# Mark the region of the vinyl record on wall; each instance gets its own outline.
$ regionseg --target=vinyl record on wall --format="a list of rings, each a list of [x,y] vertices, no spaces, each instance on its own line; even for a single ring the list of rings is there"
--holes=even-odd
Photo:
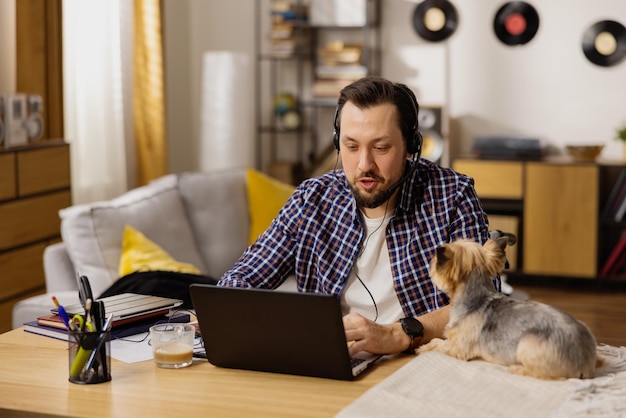
[[[539,25],[539,16],[534,7],[527,3],[522,1],[512,1],[504,4],[496,13],[493,24],[495,34],[500,41],[507,45],[513,46],[525,44],[532,40],[537,32]]]
[[[444,141],[442,137],[442,111],[441,107],[420,107],[418,125],[423,137],[422,154],[420,156],[433,162],[438,162],[442,156],[444,151]]]
[[[597,22],[587,29],[583,35],[582,46],[584,54],[589,61],[597,65],[606,67],[615,65],[621,62],[626,56],[626,28],[621,24],[615,21],[607,20]]]
[[[450,1],[444,0],[426,0],[416,6],[413,16],[413,25],[414,29],[419,36],[428,41],[434,42],[443,41],[453,34],[457,27],[458,17],[456,9]]]
[[[438,162],[441,157],[443,153],[444,147],[443,139],[439,135],[436,131],[424,131],[422,133],[423,139],[422,152],[421,157],[433,162]]]

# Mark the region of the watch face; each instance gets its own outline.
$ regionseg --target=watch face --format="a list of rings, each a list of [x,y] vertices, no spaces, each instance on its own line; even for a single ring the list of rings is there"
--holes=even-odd
[[[420,321],[414,318],[407,317],[401,320],[401,324],[405,333],[406,333],[412,338],[420,337],[424,335],[424,330],[423,326]]]

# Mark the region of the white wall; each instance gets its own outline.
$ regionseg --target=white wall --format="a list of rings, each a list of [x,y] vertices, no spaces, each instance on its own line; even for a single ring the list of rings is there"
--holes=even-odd
[[[442,43],[429,43],[418,37],[412,29],[412,15],[416,4],[405,0],[382,0],[383,76],[412,86],[422,105],[444,105],[450,117],[452,151],[468,151],[476,134],[512,134],[538,138],[558,149],[569,143],[606,143],[603,156],[621,158],[621,144],[612,140],[615,128],[626,120],[626,61],[614,67],[605,68],[590,64],[582,54],[581,39],[586,28],[598,20],[613,19],[626,25],[626,3],[622,0],[581,0],[532,2],[540,14],[540,28],[534,39],[524,46],[508,47],[499,42],[492,31],[492,19],[503,0],[453,1],[459,14],[459,27],[452,37]],[[170,171],[197,169],[196,155],[198,150],[202,53],[208,50],[228,50],[247,53],[254,59],[255,26],[254,3],[250,0],[166,0],[165,14],[168,97],[168,128],[170,143]],[[240,99],[253,101],[254,91]],[[240,123],[255,123],[252,115]]]

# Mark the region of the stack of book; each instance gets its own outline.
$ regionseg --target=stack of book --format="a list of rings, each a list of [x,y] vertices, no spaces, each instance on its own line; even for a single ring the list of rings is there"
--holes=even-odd
[[[308,49],[308,34],[305,30],[304,24],[308,21],[308,8],[304,5],[295,4],[288,1],[273,1],[271,7],[271,12],[272,24],[270,32],[270,55],[281,58],[291,57],[297,53],[305,53]]]
[[[361,64],[362,58],[362,45],[358,44],[351,45],[345,44],[341,41],[331,41],[323,48],[319,48],[317,52],[317,58],[318,64],[315,69],[316,80],[313,86],[312,90],[314,97],[337,97],[341,89],[346,85],[367,75],[368,71],[367,67]]]
[[[142,333],[147,332],[152,325],[164,322],[187,323],[191,319],[189,314],[177,312],[167,313],[160,312],[155,315],[149,315],[119,320],[112,323],[111,336],[112,339],[121,338]],[[51,314],[38,317],[35,321],[26,322],[23,329],[27,332],[62,340],[67,341],[67,329],[60,317],[56,314]]]

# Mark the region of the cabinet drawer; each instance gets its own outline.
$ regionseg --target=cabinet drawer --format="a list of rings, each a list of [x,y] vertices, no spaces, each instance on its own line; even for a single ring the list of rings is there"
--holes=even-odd
[[[28,150],[18,153],[18,192],[20,196],[25,196],[42,192],[70,187],[70,165],[69,146],[65,145],[46,148]]]
[[[15,198],[16,194],[15,167],[15,157],[13,153],[7,153],[5,154],[0,154],[0,200],[3,200]]]
[[[490,214],[488,215],[489,223],[489,230],[498,230],[514,234],[518,241],[512,246],[507,246],[505,250],[506,256],[509,263],[509,270],[514,271],[518,269],[518,244],[520,235],[519,234],[519,218],[515,216],[496,215]]]
[[[60,229],[60,219],[57,212],[61,209],[70,206],[71,196],[69,190],[55,193],[13,201],[0,205],[0,246],[1,250],[41,240],[59,235]]]
[[[523,196],[523,163],[515,161],[495,161],[473,160],[456,160],[453,164],[453,168],[457,171],[473,178],[475,182],[475,188],[477,193],[480,198],[508,199],[517,199],[521,200]]]
[[[596,277],[598,237],[597,233],[598,211],[598,167],[594,165],[557,165],[528,163],[527,168],[527,179],[524,206],[524,241],[523,245],[524,259],[524,273],[543,275],[555,275],[590,278]]]
[[[37,244],[15,250],[5,252],[0,254],[0,269],[3,273],[0,277],[0,300],[26,292],[44,286],[43,253],[47,242],[43,242]]]
[[[30,292],[26,294],[22,294],[19,299],[11,299],[1,302],[0,303],[0,333],[8,331],[12,329],[12,311],[15,304],[20,300],[45,293],[45,287],[42,286],[40,289]]]

